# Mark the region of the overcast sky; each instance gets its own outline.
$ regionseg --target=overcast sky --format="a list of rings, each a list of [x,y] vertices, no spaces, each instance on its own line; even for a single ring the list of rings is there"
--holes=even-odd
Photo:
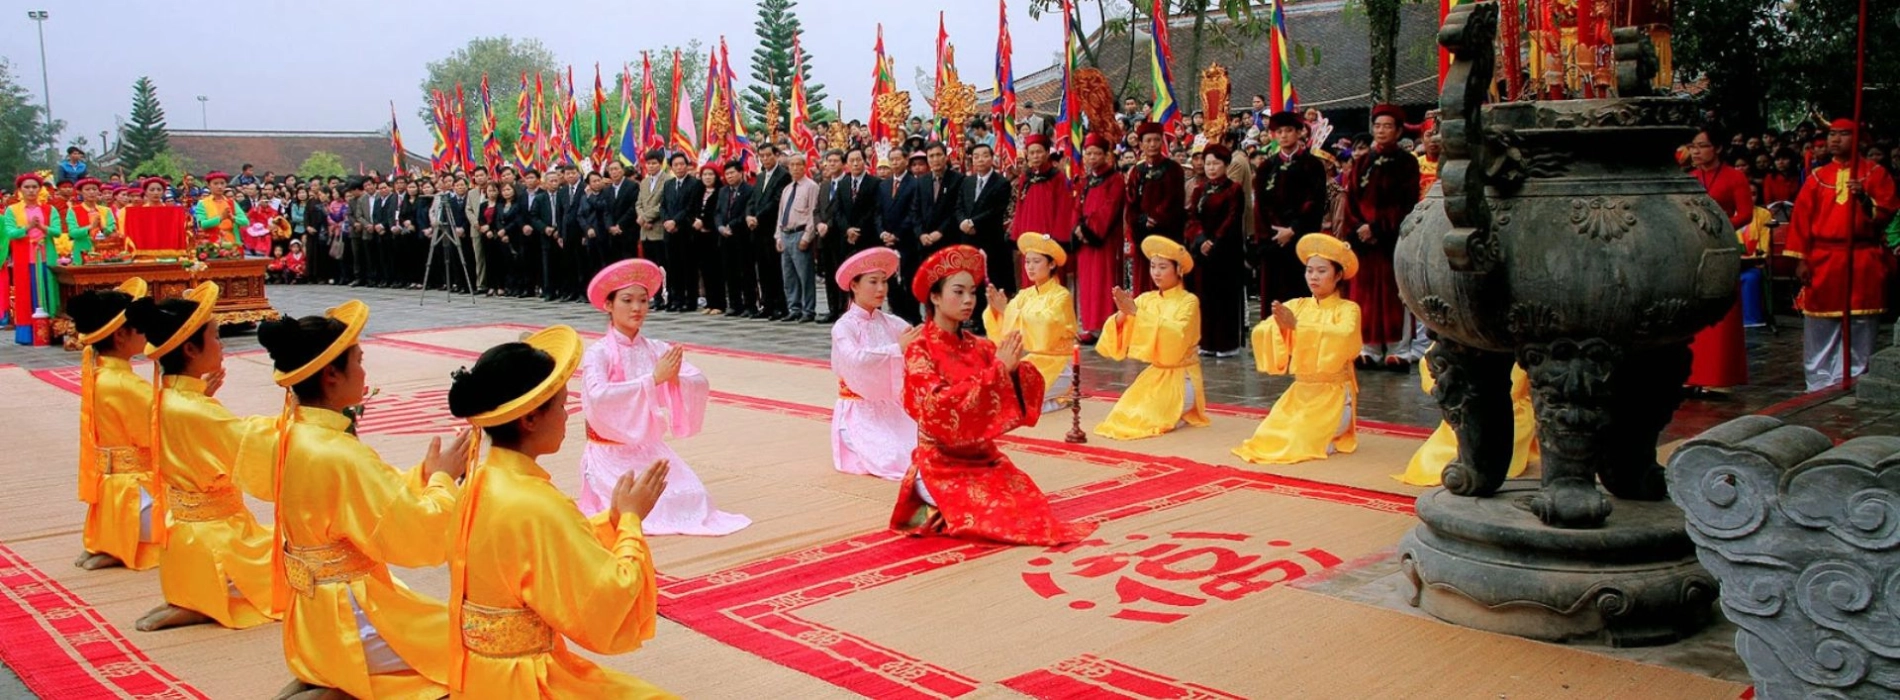
[[[202,124],[197,96],[208,96],[207,119],[211,129],[318,130],[376,130],[386,123],[392,98],[410,150],[427,152],[427,129],[416,115],[425,67],[476,37],[500,35],[541,40],[562,64],[574,65],[576,85],[585,93],[596,60],[609,80],[622,61],[637,62],[639,50],[700,39],[711,47],[725,34],[741,90],[747,84],[757,10],[756,0],[578,0],[421,2],[393,0],[122,2],[71,3],[48,0],[0,0],[0,54],[12,64],[14,76],[37,98],[41,95],[41,60],[31,10],[46,9],[52,14],[44,24],[53,116],[68,123],[61,145],[83,133],[96,149],[100,135],[129,114],[132,85],[141,74],[154,79],[171,127],[196,129]],[[877,23],[883,22],[887,51],[894,56],[900,89],[915,91],[914,71],[921,67],[931,75],[939,10],[943,12],[963,80],[983,89],[991,85],[998,18],[995,4],[986,1],[892,0],[884,2],[801,0],[795,9],[804,27],[802,43],[813,56],[813,78],[855,118],[867,115]],[[1027,0],[1010,0],[1009,15],[1018,78],[1047,65],[1061,45],[1062,27],[1056,19],[1030,20]]]

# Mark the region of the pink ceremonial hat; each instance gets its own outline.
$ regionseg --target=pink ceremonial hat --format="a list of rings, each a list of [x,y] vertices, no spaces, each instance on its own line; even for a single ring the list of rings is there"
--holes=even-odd
[[[646,259],[632,258],[609,265],[596,275],[588,285],[588,299],[594,307],[602,311],[609,311],[609,297],[619,290],[632,286],[639,286],[647,290],[650,296],[663,290],[666,273],[656,264]]]
[[[849,291],[853,280],[860,275],[876,271],[883,271],[888,276],[894,276],[899,266],[899,254],[891,248],[875,247],[857,253],[840,265],[835,275],[835,281],[841,289]]]

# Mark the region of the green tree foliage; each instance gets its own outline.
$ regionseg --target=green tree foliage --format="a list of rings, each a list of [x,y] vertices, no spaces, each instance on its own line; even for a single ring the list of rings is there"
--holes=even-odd
[[[121,163],[143,164],[168,148],[164,110],[157,96],[155,85],[150,78],[141,76],[135,83],[129,123],[124,129],[119,156]]]
[[[774,94],[778,97],[780,125],[789,124],[792,95],[793,37],[802,31],[801,23],[795,13],[796,0],[761,0],[755,28],[760,44],[753,54],[751,62],[751,85],[743,89],[743,105],[750,123],[761,127],[765,124],[768,104]],[[809,80],[814,56],[809,43],[800,46],[804,61],[801,76],[805,81],[807,101],[814,123],[833,119],[832,112],[824,106],[828,96],[823,85]]]
[[[1797,4],[1771,0],[1676,0],[1672,42],[1677,80],[1687,82],[1708,78],[1707,106],[1731,129],[1757,129],[1771,122],[1784,126],[1815,111],[1830,118],[1852,116],[1858,0],[1803,0]],[[1869,20],[1868,57],[1864,111],[1869,121],[1888,121],[1900,106],[1900,52],[1892,51],[1890,38],[1900,20],[1888,3],[1874,2]]]
[[[16,81],[10,64],[0,57],[0,172],[17,173],[52,167],[45,154],[55,144],[57,131],[63,129],[63,122],[56,121],[50,130],[47,126],[43,109],[30,93]]]
[[[340,156],[334,153],[319,150],[312,153],[298,166],[297,171],[300,178],[307,179],[338,177],[346,177],[351,174],[346,169]]]
[[[196,164],[185,158],[169,150],[164,150],[143,161],[139,161],[131,170],[135,177],[157,176],[165,178],[175,183],[182,181],[185,175],[198,172]]]

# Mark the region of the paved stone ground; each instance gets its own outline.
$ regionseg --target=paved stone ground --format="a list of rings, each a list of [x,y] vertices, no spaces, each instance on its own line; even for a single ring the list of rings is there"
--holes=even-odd
[[[1766,328],[1748,329],[1751,384],[1711,396],[1686,401],[1663,439],[1684,439],[1734,417],[1768,411],[1794,423],[1814,427],[1838,440],[1864,433],[1900,434],[1900,410],[1869,407],[1850,395],[1804,396],[1799,318],[1783,317],[1778,335]],[[604,316],[585,304],[544,302],[537,300],[454,297],[436,291],[423,298],[419,292],[309,285],[272,287],[269,295],[278,309],[297,315],[313,314],[350,298],[363,298],[373,309],[370,334],[453,326],[508,322],[538,324],[567,323],[586,330],[604,327]],[[822,324],[787,324],[687,314],[658,314],[650,318],[647,332],[660,338],[734,349],[823,359],[829,356],[828,327]],[[1432,427],[1440,420],[1437,408],[1421,390],[1416,370],[1405,374],[1379,371],[1361,373],[1360,415],[1369,420]],[[1257,373],[1250,355],[1233,358],[1204,360],[1206,387],[1210,401],[1254,407],[1269,407],[1291,380]],[[1116,363],[1084,352],[1084,390],[1118,393],[1142,370],[1138,363]],[[0,344],[0,363],[35,369],[76,364],[80,355],[57,348],[33,348]],[[252,332],[229,332],[225,342],[234,352],[257,347]]]

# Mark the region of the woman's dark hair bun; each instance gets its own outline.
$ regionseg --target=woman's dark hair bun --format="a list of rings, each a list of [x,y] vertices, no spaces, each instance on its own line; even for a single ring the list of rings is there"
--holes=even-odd
[[[124,292],[113,290],[94,290],[75,295],[67,301],[65,310],[73,320],[76,330],[81,333],[91,333],[103,327],[130,304],[132,297]]]
[[[550,355],[525,343],[511,342],[495,346],[484,352],[471,368],[459,369],[451,374],[452,382],[448,397],[451,415],[462,419],[489,411],[529,392],[553,371],[555,363]]]
[[[348,327],[343,322],[324,316],[306,316],[299,318],[285,317],[260,324],[257,331],[258,341],[267,351],[272,360],[274,369],[281,372],[289,372],[308,364],[330,346]]]
[[[157,319],[159,312],[156,302],[149,296],[133,300],[126,308],[127,323],[142,333],[150,334],[148,330]]]

